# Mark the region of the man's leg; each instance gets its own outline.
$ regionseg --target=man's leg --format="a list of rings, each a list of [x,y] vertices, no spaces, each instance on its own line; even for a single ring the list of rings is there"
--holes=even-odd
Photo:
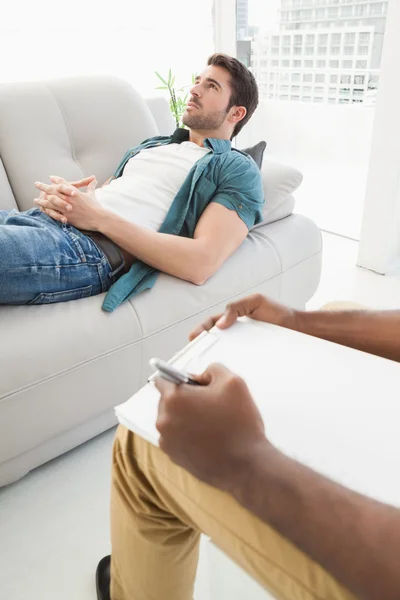
[[[280,600],[355,600],[353,595],[345,589],[324,570],[266,524],[244,509],[226,494],[198,481],[184,470],[173,464],[162,451],[120,426],[114,443],[111,514],[112,532],[111,600],[192,600],[195,575],[197,566],[199,535],[203,531],[228,555]]]
[[[20,213],[15,211],[0,211],[0,304],[37,304],[66,301],[93,295],[106,291],[111,284],[110,267],[106,258],[91,240],[72,227],[58,223],[37,209]]]

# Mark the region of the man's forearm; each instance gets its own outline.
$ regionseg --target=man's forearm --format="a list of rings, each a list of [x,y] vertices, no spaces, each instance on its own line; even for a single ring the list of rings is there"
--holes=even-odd
[[[161,271],[196,284],[201,284],[208,276],[208,270],[207,257],[201,241],[173,235],[159,233],[143,227],[130,223],[111,212],[107,212],[99,221],[98,230],[136,258]]]
[[[300,332],[324,339],[400,362],[400,311],[382,311],[378,312],[372,311],[354,310],[356,311],[343,311],[297,312],[293,324],[293,328]]]
[[[338,485],[282,454],[267,443],[252,457],[250,465],[243,465],[243,474],[232,488],[231,492],[242,505],[274,528],[322,566],[355,595],[364,600],[398,600],[400,596],[400,571],[399,567],[400,545],[400,511],[362,496]]]

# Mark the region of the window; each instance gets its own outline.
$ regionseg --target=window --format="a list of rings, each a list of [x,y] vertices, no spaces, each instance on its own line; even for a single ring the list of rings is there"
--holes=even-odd
[[[343,6],[341,9],[341,17],[344,18],[352,17],[353,15],[353,6]],[[360,16],[358,15],[356,14],[356,16]]]
[[[357,6],[356,4],[355,9],[355,16],[358,17],[362,17],[366,16],[367,12],[367,5],[361,5]],[[348,16],[350,16],[349,14]]]
[[[356,34],[354,33],[346,33],[345,38],[345,44],[352,45],[350,44],[355,44],[356,38]]]
[[[298,102],[295,107],[285,106],[279,107],[272,103],[263,131],[262,118],[257,120],[257,124],[249,122],[245,129],[252,132],[255,141],[248,139],[251,134],[245,134],[242,139],[243,147],[255,142],[259,134],[268,135],[271,154],[303,167],[306,176],[298,194],[302,211],[325,229],[357,238],[361,220],[361,210],[365,189],[365,179],[369,157],[370,135],[373,130],[374,106],[379,85],[378,80],[385,23],[383,16],[387,2],[382,0],[250,0],[243,0],[243,4],[249,4],[249,28],[258,28],[253,40],[248,37],[252,58],[252,70],[259,84],[267,81],[267,89],[264,95],[275,94],[275,101]],[[287,145],[289,120],[284,117],[290,113],[290,124],[299,142],[292,147]],[[318,119],[312,118],[313,110],[300,110],[305,107],[298,100],[305,102],[319,103]],[[339,176],[326,188],[326,175],[334,167]],[[269,48],[268,65],[260,67],[265,45]],[[374,9],[378,14],[371,15],[371,4],[380,6]],[[325,190],[323,209],[319,192]],[[265,75],[275,71],[275,81]],[[270,63],[275,59],[279,62],[274,66]],[[276,55],[271,53],[273,47],[277,49]],[[311,117],[304,124],[309,111]],[[320,143],[314,144],[319,135]],[[218,0],[224,6],[225,0]],[[400,0],[389,0],[394,3]]]
[[[371,4],[370,7],[370,15],[373,16],[381,16],[384,12],[384,6],[382,2],[381,3]]]
[[[362,44],[369,44],[370,40],[370,33],[360,33],[359,40],[361,45]]]

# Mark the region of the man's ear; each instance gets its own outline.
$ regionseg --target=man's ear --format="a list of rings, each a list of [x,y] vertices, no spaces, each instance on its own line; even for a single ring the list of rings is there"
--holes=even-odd
[[[247,109],[243,106],[233,106],[231,109],[230,121],[235,124],[242,120],[246,115],[247,113]]]

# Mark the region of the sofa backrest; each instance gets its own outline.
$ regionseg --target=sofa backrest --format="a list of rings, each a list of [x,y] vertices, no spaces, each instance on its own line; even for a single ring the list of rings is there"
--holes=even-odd
[[[92,174],[96,175],[100,185],[112,175],[127,149],[158,133],[157,124],[145,100],[125,81],[112,77],[100,77],[72,78],[42,82],[0,84],[0,209],[18,208],[23,211],[31,208],[33,198],[37,195],[33,183],[37,180],[47,182],[49,175],[59,175],[69,180],[78,179]]]

